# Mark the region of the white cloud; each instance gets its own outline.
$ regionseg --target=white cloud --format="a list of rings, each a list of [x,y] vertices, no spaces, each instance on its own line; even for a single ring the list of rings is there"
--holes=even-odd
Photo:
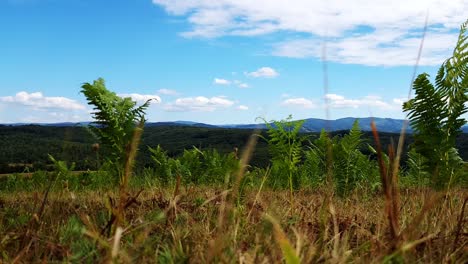
[[[239,110],[245,111],[249,109],[248,106],[242,105],[240,105],[236,108]]]
[[[239,80],[234,80],[233,82],[240,88],[249,88],[250,86],[250,85]]]
[[[366,108],[371,110],[373,109],[387,111],[401,111],[402,107],[402,103],[405,99],[396,98],[388,102],[383,99],[379,96],[369,95],[359,98],[347,98],[341,95],[335,94],[326,94],[324,97],[328,103],[329,107],[335,109],[359,109]],[[320,107],[326,107],[327,103],[321,103],[314,100],[309,99],[302,97],[286,97],[290,95],[285,94],[281,97],[285,99],[281,103],[282,106],[293,107],[307,109],[312,109]]]
[[[144,103],[149,100],[151,100],[150,104],[157,104],[161,103],[162,99],[157,95],[149,95],[143,94],[131,93],[129,94],[119,94],[117,95],[123,98],[125,98],[130,97],[133,101],[137,101],[139,103]]]
[[[14,96],[10,96],[0,97],[0,102],[21,105],[31,107],[35,109],[51,109],[74,110],[85,110],[86,108],[85,106],[72,99],[64,97],[46,97],[40,92],[29,93],[24,91],[20,91]]]
[[[230,85],[231,83],[231,81],[224,79],[219,78],[215,78],[213,82],[214,84],[221,85]]]
[[[427,9],[429,11],[428,32],[421,60],[421,65],[430,65],[439,64],[450,52],[454,45],[459,25],[465,21],[468,16],[468,0],[392,0],[357,0],[353,1],[333,0],[326,1],[318,0],[259,0],[255,1],[241,0],[152,0],[156,4],[162,6],[169,14],[186,18],[191,28],[181,34],[186,37],[197,37],[210,38],[226,36],[256,36],[279,32],[286,33],[287,42],[272,43],[274,47],[272,54],[279,56],[296,57],[321,57],[321,40],[328,38],[327,51],[327,58],[341,63],[353,63],[369,65],[410,65],[414,64]]]
[[[282,102],[281,105],[285,106],[289,106],[303,108],[309,109],[314,108],[317,106],[311,100],[304,98],[289,98],[291,99],[287,99]]]
[[[375,108],[381,110],[401,110],[401,104],[399,104],[399,99],[393,99],[391,103],[385,101],[379,96],[368,95],[358,99],[348,99],[343,96],[335,94],[326,94],[325,97],[328,101],[330,107],[333,108],[362,108],[360,107]]]
[[[223,96],[218,96],[209,98],[202,96],[195,97],[179,98],[174,102],[165,105],[164,108],[167,111],[175,112],[194,111],[209,112],[214,111],[220,109],[225,109],[230,107],[235,103]]]
[[[81,116],[68,113],[60,113],[52,112],[50,113],[42,113],[42,115],[33,114],[20,117],[18,117],[18,119],[9,120],[8,123],[19,123],[17,122],[26,123],[50,123],[73,122],[80,122],[89,120],[89,117],[85,116]]]
[[[90,117],[87,113],[88,110],[86,106],[72,99],[64,97],[49,97],[45,96],[40,92],[36,92],[30,93],[22,91],[13,96],[8,96],[0,97],[0,116],[2,122],[13,123],[21,122],[38,123],[74,122],[86,120]],[[9,112],[5,110],[9,108]]]
[[[339,101],[344,100],[344,96],[339,95],[335,94],[327,94],[323,97],[325,97],[325,99],[333,101]]]
[[[407,101],[408,101],[408,98],[394,98],[393,101],[394,104],[401,106]]]
[[[173,96],[180,95],[178,94],[180,93],[175,90],[169,89],[167,89],[163,88],[165,89],[160,89],[157,91],[158,93],[164,95]]]
[[[253,72],[244,73],[248,76],[258,78],[260,77],[271,78],[277,77],[279,74],[276,70],[270,67],[262,67],[257,70]]]
[[[87,120],[90,117],[85,117],[80,115],[68,113],[60,112],[49,112],[48,115],[52,118],[43,119],[49,121],[42,121],[45,122],[50,122],[56,120],[54,121],[61,122],[75,122]]]
[[[338,38],[332,41],[326,43],[327,60],[337,62],[348,64],[361,64],[373,66],[381,65],[385,66],[414,65],[417,57],[420,43],[420,36],[407,32],[376,31],[371,34]],[[419,63],[422,65],[437,65],[444,61],[453,49],[457,39],[457,35],[452,33],[439,33],[429,32],[426,37],[421,59]],[[302,39],[285,41],[274,45],[273,54],[279,56],[298,58],[304,58],[311,57],[320,58],[323,53],[321,40],[310,38],[308,39]]]

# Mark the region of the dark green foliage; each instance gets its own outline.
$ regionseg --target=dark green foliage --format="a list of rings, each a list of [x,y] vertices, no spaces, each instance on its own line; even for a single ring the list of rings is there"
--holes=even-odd
[[[338,135],[330,139],[325,130],[322,131],[319,138],[313,141],[310,147],[305,152],[305,160],[300,169],[302,175],[303,181],[314,186],[326,183],[328,147],[331,146],[332,163],[331,171],[333,182],[335,186],[337,194],[341,196],[346,196],[359,186],[362,189],[374,189],[378,186],[379,180],[376,162],[368,155],[363,153],[363,149],[367,145],[364,140],[357,119],[348,134],[342,135]]]
[[[192,151],[194,146],[203,151],[216,149],[219,155],[232,155],[234,147],[243,147],[253,131],[247,130],[187,127],[146,127],[143,135],[141,151],[137,158],[136,176],[132,182],[133,186],[155,186],[174,183],[177,174],[175,168],[181,168],[177,157],[183,156],[185,150]],[[42,164],[48,170],[54,170],[52,162],[48,160],[47,153],[51,154],[58,160],[63,160],[70,164],[76,162],[75,169],[80,171],[97,170],[96,154],[91,147],[95,140],[85,127],[6,126],[0,128],[0,140],[6,143],[0,146],[0,151],[6,155],[0,155],[0,164],[4,164],[1,173],[7,173],[13,170],[23,172],[27,161],[35,161],[35,164]],[[303,142],[303,156],[296,174],[301,186],[312,187],[322,185],[326,178],[326,148],[329,137],[323,130],[322,134],[309,133],[302,135],[312,140]],[[106,167],[111,164],[105,164],[98,172],[73,173],[77,176],[68,177],[69,188],[81,189],[86,188],[96,189],[100,186],[109,187],[116,186],[116,180]],[[243,183],[248,186],[258,186],[265,174],[265,169],[271,159],[266,141],[260,140],[256,147],[251,165]],[[33,190],[43,185],[41,175],[46,173],[40,172],[31,177],[18,176],[0,176],[0,189],[5,186],[7,178],[11,179],[11,183],[20,191],[22,185],[29,186],[24,190]],[[167,173],[163,173],[166,169],[157,168],[157,162],[151,159],[152,154],[146,146],[151,146],[155,149],[159,146],[168,162],[173,163]],[[375,161],[375,154],[366,147],[366,142],[373,144],[372,136],[367,132],[362,132],[360,152]],[[468,160],[468,133],[457,136],[457,147],[464,158]],[[417,185],[420,181],[413,179],[406,164],[407,154],[402,157],[405,173],[401,178],[406,184]],[[399,135],[390,133],[379,133],[383,147],[389,145],[392,138],[396,139]],[[347,135],[347,130],[330,133],[335,147],[340,139]],[[201,178],[207,179],[204,183],[223,183],[226,175],[217,175],[215,180],[208,179],[207,174]],[[109,150],[103,145],[99,151],[100,157],[106,157]],[[373,189],[377,188],[378,184],[374,182],[372,173],[371,186],[366,186]],[[267,185],[273,186],[273,176],[267,178]],[[413,142],[412,135],[407,135],[407,144]],[[358,183],[357,187],[368,185],[366,181]],[[288,186],[286,175],[282,186]],[[72,149],[64,147],[70,144],[77,147]],[[29,171],[34,172],[36,167],[31,167]],[[268,137],[265,130],[261,135]],[[182,179],[189,183],[189,177]],[[8,164],[16,164],[16,167],[8,166]],[[44,145],[44,141],[51,142]],[[464,180],[461,175],[459,179]]]
[[[220,183],[225,182],[232,183],[232,175],[238,171],[239,166],[239,162],[234,153],[233,152],[226,154],[221,154],[215,149],[208,149],[210,150],[200,151],[201,156],[202,170],[203,170],[198,181],[196,182],[203,183],[207,183],[216,182]]]
[[[404,185],[414,185],[425,186],[429,185],[429,181],[430,177],[428,174],[427,162],[425,157],[418,153],[414,147],[408,152],[407,167],[406,174],[401,180]]]
[[[163,184],[174,182],[177,176],[180,176],[186,184],[221,184],[230,179],[232,174],[237,171],[239,164],[234,153],[224,154],[220,154],[217,150],[213,149],[202,151],[195,147],[190,150],[185,150],[182,155],[177,158],[172,158],[168,157],[165,151],[159,145],[155,148],[149,148],[149,150],[152,154],[151,157],[155,163],[153,171],[155,177]]]
[[[0,162],[0,173],[6,173],[23,172],[26,166],[31,171],[36,171],[37,169],[52,170],[51,163],[48,159],[48,152],[59,160],[75,162],[77,170],[98,170],[98,163],[104,164],[102,160],[110,155],[110,148],[101,144],[99,151],[99,159],[92,147],[96,140],[87,128],[79,126],[71,127],[25,126],[5,126],[0,128]],[[246,143],[253,130],[246,130],[188,127],[145,127],[136,166],[137,173],[145,167],[152,167],[154,163],[151,158],[151,154],[147,146],[154,147],[160,145],[167,153],[168,157],[177,157],[183,154],[185,149],[191,149],[195,146],[200,149],[215,149],[221,154],[233,153],[234,148],[239,148],[239,152]],[[252,166],[265,167],[270,159],[266,142],[259,142],[253,154]]]
[[[306,139],[304,135],[299,133],[304,122],[305,121],[293,121],[291,114],[286,120],[265,122],[268,129],[267,133],[269,137],[263,137],[268,143],[270,153],[272,158],[271,161],[271,181],[273,186],[282,187],[289,185],[290,190],[299,188],[300,180],[299,178],[298,167],[302,161],[303,151],[303,143]]]
[[[361,184],[361,187],[374,186],[376,182],[378,182],[377,164],[361,152],[361,150],[364,146],[361,129],[360,131],[358,120],[356,120],[352,128],[348,134],[339,139],[334,139],[333,150],[333,175],[335,180],[335,184],[337,192],[340,196],[346,196],[353,190]]]
[[[304,162],[303,166],[301,170],[301,178],[303,182],[306,182],[311,185],[319,185],[323,184],[326,180],[327,164],[327,154],[328,148],[332,143],[326,131],[322,130],[319,137],[310,145],[304,153]]]
[[[415,141],[413,145],[416,151],[424,157],[424,167],[431,178],[432,185],[437,188],[447,187],[454,181],[459,179],[460,173],[459,169],[462,161],[455,146],[457,137],[462,133],[461,128],[467,121],[461,116],[468,111],[466,104],[468,100],[468,37],[466,33],[468,21],[462,25],[457,44],[451,57],[444,62],[440,68],[435,79],[435,87],[429,80],[429,75],[424,73],[419,75],[414,81],[413,86],[415,97],[404,104],[403,109],[407,112],[410,123],[415,131]]]
[[[193,148],[188,150],[184,150],[183,154],[177,159],[176,168],[177,172],[182,178],[185,182],[192,183],[198,183],[198,178],[202,176],[203,172],[202,154],[197,148]]]
[[[30,125],[24,126],[4,126],[0,128],[0,173],[9,173],[22,172],[29,166],[29,171],[46,170],[53,170],[47,155],[49,153],[57,159],[69,162],[75,162],[77,171],[98,170],[98,163],[103,164],[102,158],[108,157],[109,148],[102,144],[99,150],[100,161],[92,147],[96,140],[87,128],[79,126],[69,127],[57,127]],[[187,127],[182,126],[174,127],[163,127],[145,127],[136,166],[137,175],[144,167],[152,167],[154,163],[151,158],[151,154],[147,146],[155,147],[159,145],[166,151],[169,157],[176,157],[182,155],[185,149],[190,149],[194,146],[200,149],[216,149],[221,154],[232,153],[235,147],[239,148],[239,153],[246,143],[253,130]],[[266,141],[260,139],[254,151],[251,166],[266,168],[270,162],[270,155]],[[464,160],[468,160],[468,133],[463,133],[457,137],[456,146]],[[384,147],[389,144],[391,138],[397,139],[399,134],[385,133],[380,133],[381,142]],[[374,142],[370,133],[363,131],[363,140],[372,144]],[[345,135],[348,131],[339,131],[330,133],[332,137]],[[316,138],[321,135],[314,133],[306,133],[305,136],[309,138]],[[413,143],[412,135],[407,135],[406,144]],[[372,154],[364,148],[362,152],[367,155]],[[266,131],[262,131],[262,136],[267,137]],[[309,146],[313,143],[305,142],[304,146]]]
[[[151,157],[154,162],[153,170],[150,172],[160,180],[162,184],[166,184],[170,183],[174,180],[175,174],[175,168],[178,166],[175,163],[174,159],[169,158],[166,151],[163,150],[159,144],[156,148],[147,147],[151,153]]]
[[[305,135],[298,134],[303,123],[299,122],[291,122],[291,115],[288,119],[281,121],[274,121],[273,125],[269,125],[268,136],[267,140],[272,157],[270,184],[274,187],[278,187],[283,188],[289,185],[290,189],[297,189],[301,186],[317,186],[324,183],[328,172],[327,161],[329,148],[331,148],[332,160],[332,172],[334,184],[338,195],[343,196],[349,195],[352,191],[358,187],[362,189],[375,189],[378,185],[379,180],[376,162],[370,159],[370,157],[361,151],[365,144],[362,138],[363,134],[359,127],[358,121],[356,121],[349,133],[342,136],[336,136],[331,140],[326,132],[322,131],[318,139],[314,140],[309,146],[304,146],[305,139]]]
[[[76,170],[97,169],[96,157],[92,149],[92,145],[95,140],[85,127],[52,127],[33,125],[26,126],[6,126],[0,127],[0,150],[2,154],[0,156],[0,173],[17,172],[23,172],[27,166],[30,171],[45,170],[53,170],[51,162],[47,154],[51,154],[59,160],[65,160],[69,162],[76,162]]]

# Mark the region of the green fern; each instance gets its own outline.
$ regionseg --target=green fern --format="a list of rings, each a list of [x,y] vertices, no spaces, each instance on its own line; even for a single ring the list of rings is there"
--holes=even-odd
[[[332,145],[332,143],[325,129],[322,130],[318,138],[312,142],[310,144],[304,155],[304,163],[301,170],[302,176],[303,179],[307,179],[311,184],[316,185],[320,185],[324,183],[326,179],[327,167],[327,155],[328,147]]]
[[[126,159],[127,151],[130,146],[134,131],[137,123],[143,124],[145,120],[144,117],[145,111],[149,105],[150,100],[146,101],[143,105],[137,107],[135,102],[128,98],[122,98],[107,89],[105,85],[105,81],[101,78],[91,83],[83,83],[81,92],[85,95],[89,105],[93,105],[95,112],[93,112],[95,126],[90,127],[98,136],[102,142],[110,147],[111,151],[111,155],[109,159],[116,167],[119,174],[121,173]]]
[[[272,157],[272,175],[273,185],[277,187],[282,187],[286,181],[290,189],[291,199],[293,190],[299,188],[300,183],[298,170],[298,166],[301,162],[303,152],[302,145],[306,138],[300,135],[300,133],[304,120],[298,121],[293,121],[291,114],[284,120],[267,122],[264,120],[268,129],[268,138],[263,137],[268,143],[270,153]]]
[[[468,111],[466,104],[468,100],[468,40],[467,31],[468,19],[461,27],[458,40],[452,56],[442,64],[435,79],[435,88],[429,80],[429,75],[425,73],[419,75],[414,82],[415,97],[404,104],[402,109],[407,112],[411,125],[415,131],[415,142],[413,146],[425,159],[425,166],[429,175],[432,175],[432,185],[437,188],[449,186],[458,175],[457,171],[462,161],[455,148],[455,140],[461,132],[461,128],[467,121],[461,116]]]
[[[174,178],[174,172],[177,167],[175,163],[168,156],[166,150],[165,152],[159,144],[156,148],[147,147],[151,154],[151,158],[155,164],[155,168],[153,169],[153,173],[163,184],[167,184],[171,183]]]
[[[404,180],[409,181],[409,184],[415,184],[421,186],[426,186],[429,184],[428,179],[429,179],[427,171],[428,171],[427,166],[426,167],[427,162],[424,156],[417,152],[413,147],[408,153],[408,158],[406,163],[407,167],[407,173],[406,177],[401,179]]]
[[[361,152],[364,142],[362,139],[363,134],[362,133],[359,126],[358,120],[356,120],[353,125],[349,133],[341,138],[341,140],[336,139],[336,143],[333,148],[333,158],[334,162],[333,167],[334,176],[336,189],[339,196],[347,196],[358,186],[364,187],[366,185],[373,185],[372,176],[374,172],[373,170],[376,166],[369,158]]]

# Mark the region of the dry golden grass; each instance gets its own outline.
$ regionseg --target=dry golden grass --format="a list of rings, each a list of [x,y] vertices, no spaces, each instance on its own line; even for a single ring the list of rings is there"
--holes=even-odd
[[[230,210],[226,210],[226,199],[230,192],[211,187],[182,187],[176,193],[170,188],[143,191],[132,205],[126,209],[126,225],[109,236],[103,232],[109,216],[109,205],[118,201],[117,192],[89,192],[71,193],[66,191],[50,193],[47,203],[41,217],[36,213],[42,202],[43,194],[33,193],[0,194],[0,260],[5,263],[17,261],[16,263],[69,261],[90,263],[115,261],[121,263],[189,262],[194,263],[220,262],[227,263],[280,263],[284,261],[285,255],[282,242],[288,242],[301,263],[321,262],[340,263],[346,262],[367,263],[380,263],[384,261],[393,261],[411,263],[464,263],[468,258],[468,229],[466,223],[466,202],[468,195],[466,190],[460,189],[441,194],[425,189],[402,190],[400,212],[400,242],[396,244],[392,242],[385,210],[385,202],[382,194],[364,195],[357,193],[346,199],[332,197],[327,190],[302,190],[294,193],[294,202],[291,206],[289,191],[262,190],[258,196],[256,189],[244,191],[232,205]],[[79,233],[72,236],[68,227],[72,216],[79,221]],[[221,220],[226,228],[219,228]]]

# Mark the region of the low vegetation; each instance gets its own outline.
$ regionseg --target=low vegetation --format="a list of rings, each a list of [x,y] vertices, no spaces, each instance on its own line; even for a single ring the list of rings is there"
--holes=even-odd
[[[17,260],[24,263],[40,261],[86,263],[105,262],[112,259],[120,263],[202,263],[215,262],[270,263],[285,261],[280,242],[293,248],[292,254],[303,263],[320,262],[347,262],[370,263],[392,262],[421,263],[462,263],[466,258],[467,233],[466,224],[466,190],[453,189],[447,197],[426,189],[410,189],[402,192],[400,222],[405,239],[397,248],[393,249],[386,217],[384,213],[385,199],[379,194],[365,195],[355,192],[346,199],[335,197],[326,189],[300,190],[294,192],[294,204],[290,204],[289,191],[281,191],[250,189],[244,192],[239,201],[228,205],[225,189],[199,186],[182,186],[178,189],[165,187],[147,188],[139,195],[137,201],[127,208],[127,223],[120,233],[107,234],[104,230],[109,220],[109,208],[118,198],[114,191],[105,189],[74,191],[52,191],[42,215],[36,214],[42,202],[42,193],[38,191],[26,192],[15,192],[15,196],[0,194],[1,222],[0,226],[2,259],[3,263],[11,263]],[[137,193],[140,189],[136,188],[131,191]]]
[[[22,126],[0,126],[0,153],[0,174],[17,173],[32,173],[36,171],[53,170],[53,164],[48,157],[49,154],[60,160],[75,164],[75,169],[80,171],[97,170],[105,162],[109,149],[103,144],[96,145],[98,139],[85,127],[78,126],[70,127],[58,127],[30,125]],[[185,150],[190,150],[194,146],[202,151],[215,149],[221,154],[227,154],[235,152],[236,147],[241,152],[253,131],[244,129],[232,129],[174,126],[145,126],[142,136],[139,150],[136,160],[135,169],[138,175],[144,168],[154,167],[154,162],[151,158],[151,153],[148,147],[155,148],[159,145],[172,159],[182,156]],[[254,150],[250,165],[254,167],[265,168],[270,164],[271,156],[268,149],[268,143],[264,140],[259,140]],[[456,147],[463,160],[468,160],[468,133],[463,133],[456,139]],[[379,132],[382,145],[386,146],[398,140],[399,134]],[[320,133],[303,133],[307,139],[303,144],[306,151],[314,140],[320,137]],[[362,131],[362,141],[376,148],[371,131]],[[329,133],[332,138],[345,136],[350,131],[338,131]],[[414,140],[412,134],[407,134],[405,142],[405,151]],[[364,148],[360,151],[368,156],[372,154],[370,149]],[[406,166],[407,155],[402,156],[402,165]],[[257,133],[268,138],[266,131],[261,131]]]

